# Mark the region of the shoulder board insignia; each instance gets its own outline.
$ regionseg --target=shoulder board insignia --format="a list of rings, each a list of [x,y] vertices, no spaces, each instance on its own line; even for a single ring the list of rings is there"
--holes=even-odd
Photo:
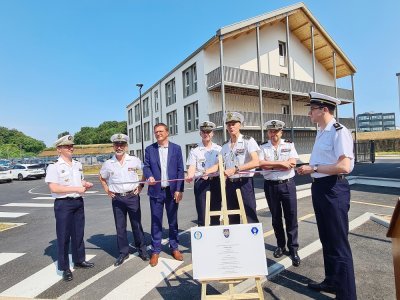
[[[336,130],[337,131],[343,129],[342,125],[340,123],[337,123],[333,124],[333,125]]]
[[[293,142],[289,139],[285,139],[284,142],[288,143],[292,143]]]
[[[227,140],[222,144],[224,145],[228,143],[229,141],[229,139]]]
[[[243,135],[243,139],[246,140],[250,140],[252,137],[251,136]]]

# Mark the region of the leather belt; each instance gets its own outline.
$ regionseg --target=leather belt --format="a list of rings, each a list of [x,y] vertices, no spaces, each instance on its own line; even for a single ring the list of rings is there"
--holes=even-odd
[[[345,175],[341,174],[339,175],[333,175],[324,177],[316,178],[312,178],[312,181],[316,183],[329,182],[333,182],[338,180],[342,180],[345,179]]]
[[[240,182],[248,180],[248,179],[252,177],[240,177],[238,178],[230,178],[226,179],[229,180],[231,182]]]
[[[161,190],[165,190],[170,188],[170,186],[165,186],[167,187],[161,187]]]
[[[122,193],[113,193],[118,196],[123,196],[123,197],[127,196],[131,194],[133,194],[133,190],[130,191]]]
[[[61,198],[55,198],[55,200],[80,200],[84,198],[81,197],[65,197]]]
[[[286,183],[290,181],[290,177],[289,179],[279,180],[265,180],[268,184],[272,184],[273,185]]]

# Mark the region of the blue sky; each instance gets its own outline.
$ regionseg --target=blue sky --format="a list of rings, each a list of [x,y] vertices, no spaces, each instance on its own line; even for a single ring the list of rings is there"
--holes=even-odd
[[[69,131],[74,134],[83,126],[96,126],[107,120],[125,120],[125,107],[139,95],[135,84],[141,82],[145,90],[153,84],[211,37],[220,27],[296,3],[298,1],[250,0],[157,0],[118,0],[71,0],[67,1],[41,0],[0,0],[0,126],[17,129],[32,137],[43,141],[50,146],[60,132]],[[357,68],[355,77],[356,111],[396,112],[399,127],[399,99],[396,73],[400,72],[400,41],[399,37],[400,21],[400,0],[366,1],[359,0],[343,1],[328,1],[312,0],[304,2],[321,24],[347,55]],[[339,81],[339,87],[350,88],[350,78]],[[349,106],[340,110],[343,116],[351,116],[351,110]]]

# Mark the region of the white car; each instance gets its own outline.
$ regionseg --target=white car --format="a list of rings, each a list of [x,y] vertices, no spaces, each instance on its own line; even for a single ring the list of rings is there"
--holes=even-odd
[[[41,178],[45,177],[45,171],[40,165],[34,164],[17,164],[12,166],[11,165],[12,178],[15,179],[22,180],[28,178]]]
[[[12,180],[12,173],[10,169],[4,166],[0,166],[0,182],[2,181],[11,182]]]

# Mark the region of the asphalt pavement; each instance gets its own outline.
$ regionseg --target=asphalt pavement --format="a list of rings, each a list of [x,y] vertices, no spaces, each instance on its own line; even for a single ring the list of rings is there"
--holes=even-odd
[[[176,262],[170,255],[166,242],[160,257],[164,258],[156,268],[149,267],[148,263],[133,255],[120,267],[114,269],[113,264],[118,254],[114,223],[110,200],[104,193],[96,177],[88,178],[96,184],[91,192],[85,196],[86,227],[85,232],[86,253],[96,265],[94,269],[74,271],[74,280],[66,284],[56,273],[54,263],[56,259],[55,221],[51,198],[44,180],[32,180],[0,184],[0,222],[10,222],[23,224],[0,233],[0,298],[6,296],[53,299],[118,299],[122,298],[131,299],[200,299],[200,283],[192,278],[189,228],[196,226],[196,213],[194,204],[193,185],[187,185],[179,210],[180,245],[184,255],[184,263]],[[258,200],[258,217],[263,225],[267,262],[270,272],[286,265],[276,276],[270,276],[263,284],[265,299],[329,299],[335,295],[316,293],[307,289],[306,285],[309,280],[321,280],[323,275],[323,263],[321,250],[311,248],[312,244],[318,240],[318,235],[310,197],[306,190],[299,196],[298,205],[300,254],[302,258],[301,266],[297,268],[287,265],[288,257],[276,260],[272,255],[276,242],[271,229],[271,218],[264,199]],[[351,230],[349,237],[354,257],[358,298],[363,299],[395,299],[395,292],[390,239],[386,238],[386,228],[368,218]],[[356,184],[351,186],[352,192],[352,202],[349,214],[351,222],[363,217],[367,213],[374,213],[380,216],[391,215],[400,192],[400,188],[379,187]],[[357,164],[351,176],[388,177],[400,179],[400,158],[377,160],[374,164],[368,163]],[[147,242],[150,243],[150,210],[147,196],[142,192],[142,221]],[[208,293],[217,294],[226,292],[228,288],[225,284],[214,283],[208,286]],[[298,186],[310,182],[309,178],[296,176],[295,180]],[[262,179],[255,178],[256,192],[262,192]],[[168,238],[167,221],[164,217],[164,238]],[[251,285],[241,290],[251,290]]]

